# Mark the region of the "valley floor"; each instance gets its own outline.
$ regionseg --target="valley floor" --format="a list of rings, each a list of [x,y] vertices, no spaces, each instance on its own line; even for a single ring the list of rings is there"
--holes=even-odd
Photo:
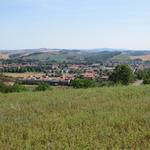
[[[0,94],[0,149],[5,150],[17,150],[24,149],[28,150],[33,149],[37,150],[50,149],[54,150],[59,149],[79,150],[86,149],[144,149],[142,150],[150,149],[150,86],[129,86],[127,87],[110,87],[86,89],[53,89],[52,91],[42,92],[33,92],[6,94]]]

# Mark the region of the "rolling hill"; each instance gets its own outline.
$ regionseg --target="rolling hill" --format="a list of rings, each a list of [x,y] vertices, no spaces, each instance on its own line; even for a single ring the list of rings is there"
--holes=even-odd
[[[120,54],[120,52],[116,51],[97,51],[79,50],[51,50],[47,51],[29,52],[11,54],[10,57],[11,59],[15,59],[30,60],[35,60],[51,62],[55,62],[60,63],[64,62],[71,63],[78,63],[93,62],[93,63],[105,61],[115,56]]]
[[[34,60],[44,62],[49,62],[64,63],[62,62],[71,63],[88,63],[86,62],[98,63],[109,60],[124,61],[134,60],[135,59],[140,58],[144,61],[149,60],[150,52],[150,51],[140,50],[133,50],[113,49],[109,48],[93,49],[87,49],[83,50],[75,49],[50,49],[42,48],[40,49],[33,49],[21,50],[17,50],[1,51],[0,59],[10,59],[14,60],[18,59],[25,60]]]

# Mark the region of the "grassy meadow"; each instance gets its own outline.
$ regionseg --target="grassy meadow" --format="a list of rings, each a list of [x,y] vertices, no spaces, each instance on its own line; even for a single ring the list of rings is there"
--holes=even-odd
[[[146,150],[150,149],[150,86],[129,86],[127,87],[109,87],[85,89],[70,89],[72,88],[64,89],[58,88],[51,91],[41,92],[31,92],[7,94],[0,94],[0,150],[59,150],[63,149],[68,150],[93,150],[106,149],[110,150],[115,149],[139,149]]]

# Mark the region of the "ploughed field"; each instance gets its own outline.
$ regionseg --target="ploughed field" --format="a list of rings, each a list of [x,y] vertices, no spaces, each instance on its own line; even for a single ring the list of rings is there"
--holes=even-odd
[[[67,150],[98,149],[144,149],[142,150],[150,149],[150,86],[139,86],[137,87],[131,86],[125,87],[110,87],[86,89],[53,89],[52,91],[42,92],[31,92],[7,94],[0,94],[0,150],[28,150],[33,149],[37,150],[50,149],[55,150],[63,149]]]

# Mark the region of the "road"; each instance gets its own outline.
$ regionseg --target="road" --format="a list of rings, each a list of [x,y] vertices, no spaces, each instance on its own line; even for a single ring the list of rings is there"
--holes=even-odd
[[[138,86],[142,84],[143,82],[143,80],[138,80],[132,84],[135,86]]]

